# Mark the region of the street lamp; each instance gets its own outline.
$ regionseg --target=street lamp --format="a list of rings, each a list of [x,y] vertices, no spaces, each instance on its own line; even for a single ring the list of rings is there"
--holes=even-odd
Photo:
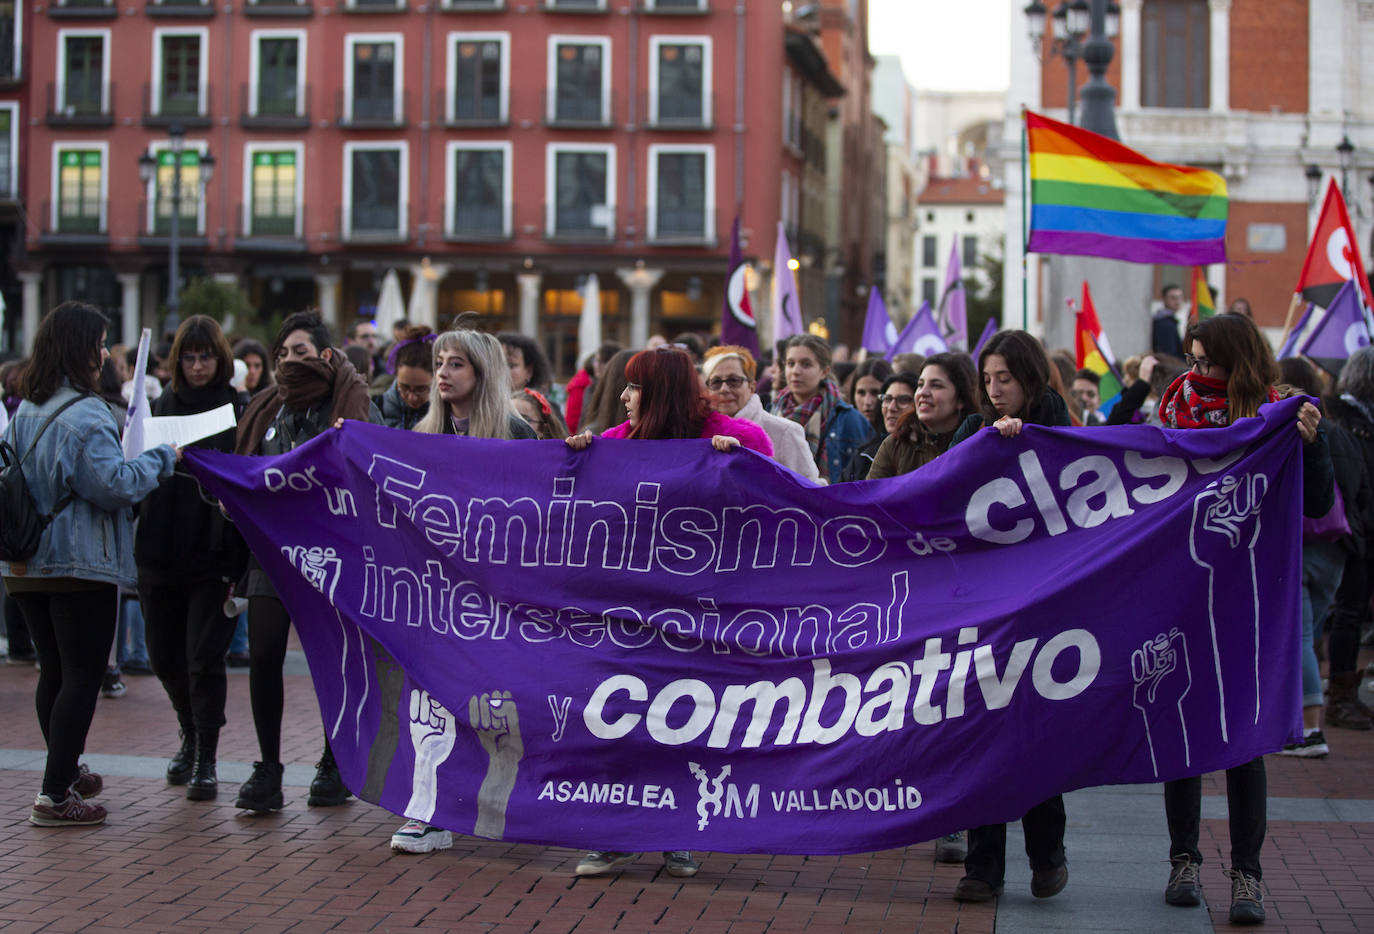
[[[1315,207],[1317,201],[1320,195],[1320,189],[1323,173],[1320,167],[1315,164],[1309,164],[1304,172],[1307,183],[1308,201],[1310,207]]]
[[[1348,206],[1352,203],[1349,185],[1349,174],[1353,167],[1355,148],[1347,133],[1343,135],[1341,142],[1336,146],[1341,174],[1341,192]]]
[[[1085,41],[1092,35],[1095,7],[1089,0],[1061,0],[1052,15],[1040,0],[1033,0],[1024,9],[1028,25],[1028,35],[1037,61],[1043,61],[1043,40],[1047,18],[1050,22],[1052,39],[1050,54],[1064,59],[1068,72],[1068,121],[1074,124],[1077,105],[1077,62],[1086,59],[1087,45]],[[1119,29],[1120,8],[1113,0],[1109,0],[1103,13],[1102,29],[1108,39],[1115,37]]]
[[[168,129],[172,168],[170,191],[166,195],[170,201],[170,216],[168,251],[168,285],[167,314],[163,323],[163,333],[174,333],[180,323],[179,266],[181,208],[183,195],[182,184],[182,156],[185,146],[185,130],[180,124],[174,124]],[[146,183],[158,185],[155,201],[162,196],[157,158],[145,151],[139,158],[140,177]],[[198,155],[197,187],[201,188],[213,175],[214,157],[206,152]],[[196,198],[202,197],[198,190]]]

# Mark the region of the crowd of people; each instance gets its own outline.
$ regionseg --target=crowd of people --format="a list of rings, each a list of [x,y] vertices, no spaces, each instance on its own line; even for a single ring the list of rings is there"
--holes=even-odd
[[[814,334],[794,335],[762,355],[688,334],[635,349],[608,342],[586,358],[561,394],[541,345],[523,334],[486,334],[467,313],[443,333],[402,322],[384,345],[372,322],[360,321],[340,349],[316,312],[288,316],[270,347],[250,338],[231,343],[213,318],[192,316],[153,354],[146,374],[132,373],[128,348],[107,349],[105,318],[91,306],[69,301],[43,318],[29,359],[0,368],[12,447],[29,454],[22,467],[38,512],[53,515],[39,551],[25,562],[1,563],[10,661],[38,663],[37,710],[49,757],[29,821],[44,827],[104,822],[102,779],[79,762],[99,694],[114,696],[110,663],[146,664],[167,694],[179,731],[165,776],[193,801],[217,797],[216,757],[225,715],[228,664],[246,664],[259,758],[237,793],[236,807],[259,814],[282,808],[283,669],[292,622],[275,589],[220,508],[180,465],[181,451],[163,445],[126,461],[119,438],[130,393],[147,392],[155,415],[190,415],[232,405],[238,425],[194,446],[254,456],[282,454],[350,418],[415,432],[499,439],[560,440],[580,451],[597,439],[707,439],[720,453],[746,448],[820,484],[879,480],[917,471],[984,427],[1013,438],[1028,424],[1052,427],[1152,424],[1173,429],[1221,428],[1286,395],[1301,393],[1323,401],[1302,404],[1296,426],[1304,456],[1303,641],[1304,738],[1281,753],[1318,758],[1330,754],[1324,728],[1370,730],[1374,715],[1359,699],[1358,652],[1369,616],[1374,525],[1374,348],[1356,350],[1332,384],[1305,360],[1278,362],[1249,316],[1229,312],[1191,324],[1175,345],[1124,362],[1125,390],[1105,411],[1098,377],[1024,331],[998,331],[974,358],[959,352],[855,360]],[[1266,769],[1262,757],[1226,772],[1232,843],[1232,921],[1263,921],[1260,854],[1265,835]],[[1200,904],[1200,776],[1165,785],[1171,868],[1164,897],[1172,905]],[[956,899],[985,902],[1003,891],[1006,825],[991,825],[936,840],[937,859],[965,864]],[[1067,885],[1065,801],[1059,795],[1032,808],[1023,818],[1034,896],[1052,897]],[[390,839],[397,853],[424,853],[453,846],[451,830],[410,819]],[[334,807],[350,796],[325,739],[306,803]],[[637,855],[594,850],[577,864],[578,875],[605,874]],[[667,873],[691,877],[699,866],[689,851],[663,853]],[[1329,662],[1329,692],[1322,689],[1318,650]],[[1158,338],[1168,327],[1158,316],[1152,326]]]

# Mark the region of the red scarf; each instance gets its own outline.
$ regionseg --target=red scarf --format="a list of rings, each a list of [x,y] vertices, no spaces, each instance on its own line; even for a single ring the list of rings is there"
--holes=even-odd
[[[1230,424],[1229,400],[1226,380],[1210,377],[1187,371],[1175,380],[1163,394],[1159,407],[1159,417],[1165,427],[1184,429],[1225,427]],[[1267,402],[1279,401],[1279,394],[1271,387],[1268,393]]]

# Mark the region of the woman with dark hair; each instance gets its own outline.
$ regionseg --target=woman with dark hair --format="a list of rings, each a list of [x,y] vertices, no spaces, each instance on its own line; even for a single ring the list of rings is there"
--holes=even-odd
[[[626,367],[627,385],[621,397],[629,420],[602,432],[601,437],[652,440],[709,438],[714,449],[724,452],[742,446],[771,457],[774,449],[767,434],[753,422],[726,416],[713,409],[690,357],[686,352],[670,345],[642,351],[633,356]],[[599,875],[633,861],[639,854],[613,851],[590,851],[577,865],[575,872],[578,876]],[[665,871],[676,878],[694,876],[699,868],[689,851],[663,851]],[[587,431],[565,439],[573,450],[584,450],[592,441],[593,432]]]
[[[569,433],[566,425],[546,397],[536,390],[527,387],[512,394],[512,401],[517,412],[531,428],[539,440],[546,440],[554,438],[565,438]]]
[[[1242,315],[1223,314],[1197,322],[1188,327],[1185,338],[1187,371],[1165,390],[1158,411],[1165,428],[1200,429],[1227,427],[1238,419],[1256,416],[1261,405],[1280,398],[1273,385],[1280,374],[1271,349],[1252,321]],[[1226,770],[1232,868],[1226,873],[1232,879],[1231,923],[1261,923],[1264,919],[1259,856],[1266,833],[1267,780],[1263,756]],[[1201,903],[1199,839],[1202,779],[1200,775],[1164,783],[1164,800],[1170,838],[1171,871],[1165,893],[1166,903],[1190,907]],[[1306,403],[1300,408],[1296,426],[1303,443],[1304,515],[1323,516],[1334,503],[1332,468],[1318,408]]]
[[[132,507],[172,473],[181,453],[162,444],[126,462],[110,407],[97,394],[98,377],[105,358],[106,318],[86,303],[68,302],[53,309],[38,326],[31,361],[20,382],[23,400],[4,436],[23,457],[23,475],[37,513],[52,517],[34,554],[23,562],[0,562],[5,588],[17,601],[37,651],[40,671],[36,691],[37,717],[48,751],[41,787],[28,818],[37,826],[94,825],[105,821],[106,809],[83,800],[102,791],[102,779],[79,764],[115,633],[119,587],[134,587]]]
[[[608,342],[601,345],[595,353],[588,356],[583,366],[568,383],[566,389],[566,413],[568,425],[575,429],[580,421],[588,394],[599,379],[609,360],[621,349],[621,345],[615,342]]]
[[[1026,423],[1050,427],[1069,427],[1068,407],[1051,387],[1051,365],[1039,341],[1022,330],[1003,330],[992,336],[980,354],[979,366],[982,376],[981,411],[967,415],[949,443],[954,446],[984,426],[995,427],[1002,437],[1016,437]],[[1066,817],[1062,795],[1057,795],[1031,808],[1021,819],[1026,849],[1032,870],[1031,893],[1036,898],[1050,898],[1066,887],[1068,876],[1064,848]],[[1006,824],[994,824],[970,829],[964,876],[957,885],[953,897],[966,902],[987,902],[1002,892],[1006,855]]]
[[[756,365],[751,353],[744,346],[724,345],[708,349],[703,362],[703,378],[711,397],[712,406],[721,414],[754,422],[767,433],[774,446],[774,460],[808,479],[815,480],[818,476],[816,466],[801,426],[795,422],[766,412],[756,391]]]
[[[894,372],[879,387],[877,404],[875,408],[877,421],[875,434],[857,449],[841,478],[841,482],[854,482],[867,479],[874,464],[877,453],[888,438],[902,416],[914,408],[915,390],[918,378],[915,374],[904,372]]]
[[[127,403],[122,394],[122,381],[112,355],[102,364],[98,386],[99,393],[109,406],[119,426],[121,436],[127,419]]]
[[[870,357],[859,363],[846,381],[844,394],[869,423],[872,432],[868,440],[859,447],[846,465],[840,480],[844,482],[853,482],[865,479],[878,449],[888,434],[879,400],[885,389],[886,383],[892,376],[894,371],[890,363],[882,357]]]
[[[176,713],[182,744],[165,771],[169,785],[187,785],[188,800],[211,800],[217,795],[216,757],[219,732],[225,723],[227,687],[225,657],[236,623],[222,612],[230,585],[243,571],[247,548],[218,508],[204,498],[194,477],[179,473],[154,490],[143,504],[134,544],[150,662]],[[176,333],[171,351],[172,377],[168,388],[153,405],[153,416],[188,416],[231,405],[238,416],[248,400],[230,385],[233,357],[218,323],[206,315],[187,317]],[[234,445],[233,427],[194,443],[198,449],[232,452]]]
[[[542,391],[548,390],[553,378],[552,368],[540,345],[533,339],[523,334],[512,332],[502,332],[496,336],[504,350],[509,369],[509,383],[512,392],[531,386]]]
[[[617,352],[611,357],[594,385],[577,427],[584,431],[601,432],[620,422],[624,414],[624,404],[620,401],[626,385],[625,367],[637,351],[625,349]]]
[[[773,413],[803,425],[821,480],[838,481],[857,448],[870,438],[873,430],[867,419],[854,407],[843,401],[838,387],[831,378],[831,352],[828,343],[813,334],[791,336],[785,343],[784,374],[785,386],[774,400]]]
[[[262,343],[254,339],[246,338],[238,341],[233,347],[233,357],[244,362],[248,370],[244,387],[251,397],[273,386],[272,360]]]
[[[889,434],[876,454],[868,479],[886,478],[911,472],[933,460],[948,449],[959,426],[977,408],[974,386],[977,377],[968,354],[948,352],[929,357],[917,378],[911,383],[912,393],[909,403],[899,395],[903,384],[890,381],[883,391],[882,404]]]
[[[402,331],[400,339],[392,344],[387,357],[386,368],[395,378],[378,402],[384,424],[389,427],[410,430],[416,426],[428,411],[433,375],[433,357],[432,346],[437,337],[428,325],[410,325]]]

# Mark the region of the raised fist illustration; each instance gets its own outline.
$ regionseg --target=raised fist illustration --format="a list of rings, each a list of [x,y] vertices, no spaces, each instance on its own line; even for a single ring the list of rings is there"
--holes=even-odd
[[[509,691],[494,691],[473,697],[469,701],[469,721],[488,757],[488,766],[478,796],[478,814],[474,831],[477,835],[497,839],[503,836],[508,803],[518,774],[518,765],[524,753],[516,705]]]
[[[415,751],[415,763],[412,784],[412,795],[404,813],[407,818],[427,821],[433,816],[437,801],[437,772],[439,767],[452,753],[456,739],[456,725],[453,715],[426,691],[413,688],[410,695],[409,716],[410,737]]]
[[[1185,765],[1190,764],[1190,753],[1182,703],[1191,688],[1191,673],[1187,655],[1185,638],[1176,628],[1157,635],[1132,652],[1133,704],[1143,716],[1155,776],[1159,775],[1159,757],[1156,751],[1156,739],[1161,740],[1161,747],[1172,741],[1173,727],[1177,723]]]

